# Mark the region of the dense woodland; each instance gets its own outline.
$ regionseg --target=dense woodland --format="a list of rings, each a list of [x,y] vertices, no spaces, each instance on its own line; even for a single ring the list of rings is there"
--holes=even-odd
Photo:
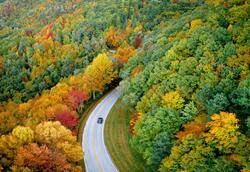
[[[76,138],[80,119],[87,105],[111,88],[116,80],[121,80],[122,100],[132,108],[129,130],[131,137],[130,143],[135,150],[140,153],[148,166],[154,171],[192,171],[231,172],[239,171],[246,172],[250,170],[250,76],[249,72],[250,56],[250,6],[248,0],[131,0],[124,1],[108,0],[85,1],[75,0],[2,0],[0,4],[0,165],[0,171],[82,171],[83,151]]]

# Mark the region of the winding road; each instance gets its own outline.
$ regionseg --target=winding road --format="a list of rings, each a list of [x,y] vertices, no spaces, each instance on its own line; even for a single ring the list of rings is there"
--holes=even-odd
[[[117,89],[115,89],[107,95],[96,107],[91,113],[87,121],[84,129],[82,146],[84,151],[84,158],[86,170],[88,172],[118,172],[118,170],[112,160],[105,145],[104,140],[104,126],[107,115],[108,116],[109,112],[119,97],[119,93]],[[103,117],[103,123],[98,125],[97,121],[98,117]]]

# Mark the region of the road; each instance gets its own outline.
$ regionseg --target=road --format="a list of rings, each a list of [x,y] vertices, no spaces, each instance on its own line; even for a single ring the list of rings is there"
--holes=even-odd
[[[119,96],[119,92],[115,89],[107,95],[96,107],[91,113],[87,121],[84,129],[82,146],[84,151],[84,158],[86,170],[88,172],[118,172],[118,171],[111,158],[105,145],[104,140],[104,126],[106,118],[113,105],[114,105],[117,100]],[[103,123],[98,125],[97,121],[98,117],[103,117]]]

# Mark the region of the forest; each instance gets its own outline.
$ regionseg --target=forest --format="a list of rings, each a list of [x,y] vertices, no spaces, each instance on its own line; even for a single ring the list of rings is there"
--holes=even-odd
[[[246,172],[250,170],[250,55],[250,5],[248,0],[99,0],[92,1],[70,0],[0,0],[0,171],[28,172],[35,171],[70,171],[75,172],[83,170],[83,157],[84,153],[77,137],[82,116],[88,105],[116,86],[118,80],[122,92],[121,101],[133,109],[129,124],[130,144],[142,157],[146,165],[155,171],[165,172],[176,171],[233,172],[237,171]]]

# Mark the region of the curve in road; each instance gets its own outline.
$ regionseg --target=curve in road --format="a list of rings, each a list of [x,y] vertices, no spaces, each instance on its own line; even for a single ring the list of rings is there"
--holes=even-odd
[[[88,172],[118,172],[118,170],[114,164],[109,154],[104,142],[104,126],[107,115],[108,116],[109,112],[119,97],[119,92],[115,89],[105,97],[96,107],[91,113],[89,118],[88,119],[84,128],[83,139],[82,145],[84,152],[84,158],[86,170]],[[103,123],[98,125],[97,121],[98,117],[102,117],[103,119]]]

